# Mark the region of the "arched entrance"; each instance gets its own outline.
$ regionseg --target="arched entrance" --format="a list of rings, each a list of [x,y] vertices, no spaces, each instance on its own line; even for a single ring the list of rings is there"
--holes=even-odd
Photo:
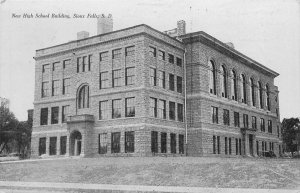
[[[81,154],[82,144],[82,136],[80,132],[78,131],[73,131],[70,136],[70,155],[73,156],[79,156]]]

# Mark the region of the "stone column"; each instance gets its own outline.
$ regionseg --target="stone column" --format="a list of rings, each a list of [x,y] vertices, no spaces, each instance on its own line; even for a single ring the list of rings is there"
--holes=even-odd
[[[67,137],[66,146],[66,156],[70,156],[70,136],[68,133]]]

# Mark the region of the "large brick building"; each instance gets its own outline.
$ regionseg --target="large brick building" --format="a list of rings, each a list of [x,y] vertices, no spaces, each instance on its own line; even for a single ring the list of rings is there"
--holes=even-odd
[[[210,155],[227,156],[255,156],[267,150],[273,150],[278,154],[280,150],[278,90],[274,83],[274,79],[278,74],[235,50],[232,44],[225,44],[203,32],[185,34],[185,21],[179,21],[177,29],[164,33],[160,32],[146,25],[140,25],[112,32],[112,18],[103,16],[98,21],[98,35],[89,38],[88,32],[79,32],[77,40],[36,51],[34,116],[32,138],[32,157],[44,154],[56,156],[131,156],[176,155],[206,156]]]

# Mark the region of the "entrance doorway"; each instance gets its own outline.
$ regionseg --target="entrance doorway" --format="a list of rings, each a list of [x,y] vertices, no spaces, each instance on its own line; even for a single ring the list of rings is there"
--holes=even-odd
[[[70,138],[70,155],[73,156],[79,156],[81,153],[81,148],[82,136],[80,132],[79,131],[75,131],[71,133]]]
[[[253,135],[251,134],[249,134],[249,147],[250,155],[253,156],[254,156],[253,147]]]

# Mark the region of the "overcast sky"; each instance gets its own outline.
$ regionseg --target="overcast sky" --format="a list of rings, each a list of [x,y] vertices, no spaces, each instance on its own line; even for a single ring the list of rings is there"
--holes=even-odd
[[[40,0],[34,1],[0,0],[0,48],[0,96],[10,99],[10,107],[19,120],[27,120],[27,109],[33,108],[34,92],[34,60],[35,50],[67,42],[76,39],[76,33],[83,30],[89,31],[91,35],[96,35],[96,19],[85,18],[81,19],[72,18],[74,14],[112,14],[114,21],[114,30],[120,29],[144,23],[158,30],[162,31],[175,28],[177,21],[182,19],[187,22],[187,32],[203,31],[224,42],[233,42],[237,50],[277,72],[281,75],[275,79],[275,83],[279,88],[281,118],[300,117],[300,0],[221,0],[217,1],[209,0],[151,0],[144,1],[132,0],[128,1],[102,0],[85,0],[79,1],[69,0],[61,1]],[[31,14],[50,13],[70,15],[71,19],[12,18],[13,13],[22,15],[26,13]]]

